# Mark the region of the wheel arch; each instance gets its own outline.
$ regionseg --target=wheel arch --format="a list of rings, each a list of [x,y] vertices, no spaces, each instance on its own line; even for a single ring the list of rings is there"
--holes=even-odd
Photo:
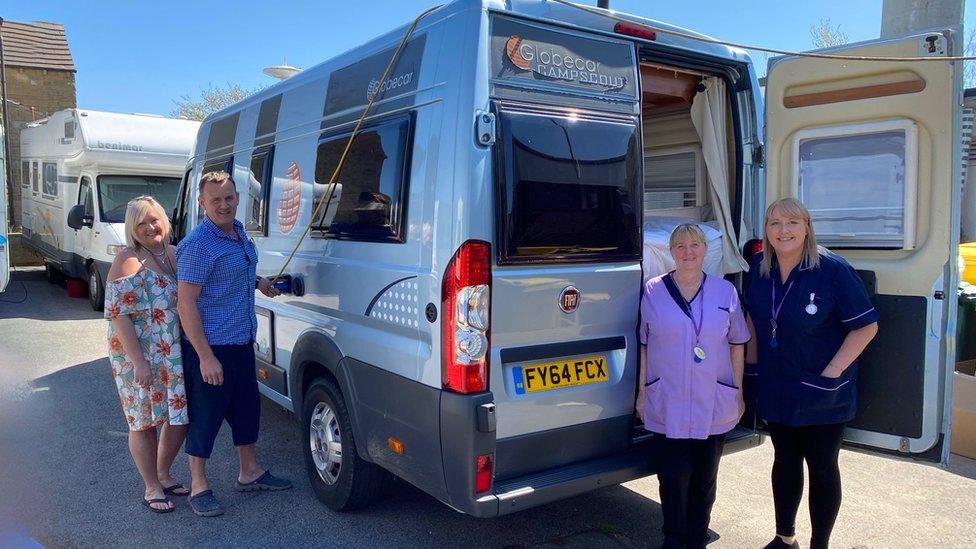
[[[291,396],[293,411],[300,421],[304,422],[305,395],[309,388],[317,379],[326,378],[336,384],[343,396],[353,429],[353,435],[356,440],[364,440],[354,388],[344,367],[343,355],[337,344],[325,333],[315,330],[308,330],[300,336],[292,352],[289,376],[289,392]],[[371,461],[363,445],[357,445],[357,452],[363,460]]]

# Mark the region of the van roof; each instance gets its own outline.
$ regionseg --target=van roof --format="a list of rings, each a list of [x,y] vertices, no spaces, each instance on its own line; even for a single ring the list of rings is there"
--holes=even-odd
[[[148,115],[116,113],[83,109],[77,109],[77,120],[82,129],[82,133],[88,147],[94,149],[103,148],[97,144],[127,144],[140,146],[144,152],[162,154],[175,154],[186,155],[190,153],[194,144],[199,122]]]
[[[557,25],[576,27],[614,36],[613,29],[616,21],[566,5],[540,0],[455,0],[438,8],[418,23],[415,34],[436,23],[462,12],[475,9],[531,18]],[[400,41],[410,22],[406,23],[363,44],[355,46],[336,56],[311,67],[294,76],[266,88],[233,105],[229,106],[206,117],[204,124],[247,106],[321,78],[335,69],[340,68],[384,49]],[[679,49],[737,62],[751,64],[749,54],[744,50],[671,34],[661,31],[654,42]],[[706,40],[713,40],[706,35],[645,17],[585,6],[594,11],[603,11],[616,17],[665,31],[672,31]]]

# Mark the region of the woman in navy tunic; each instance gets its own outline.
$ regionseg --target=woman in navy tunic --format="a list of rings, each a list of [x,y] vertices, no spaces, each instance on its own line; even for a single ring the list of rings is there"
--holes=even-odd
[[[844,426],[855,417],[857,402],[857,358],[877,333],[877,314],[857,273],[844,259],[817,245],[808,209],[795,199],[788,198],[771,203],[765,214],[764,252],[753,259],[744,295],[749,321],[755,335],[747,351],[747,363],[755,360],[758,352],[758,366],[747,364],[747,373],[753,367],[758,374],[758,406],[760,418],[766,421],[774,447],[772,479],[777,535],[766,548],[797,547],[794,524],[803,490],[803,461],[807,464],[810,477],[809,505],[812,529],[810,548],[826,548],[841,502],[841,480],[837,462]]]

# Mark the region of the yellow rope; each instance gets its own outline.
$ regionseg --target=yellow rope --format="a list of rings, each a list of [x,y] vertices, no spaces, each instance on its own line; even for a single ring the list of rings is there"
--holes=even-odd
[[[658,33],[662,33],[684,38],[718,45],[765,52],[780,55],[851,61],[884,61],[899,62],[922,61],[969,61],[976,60],[976,56],[949,56],[915,57],[857,56],[810,52],[800,52],[740,44],[716,39],[710,37],[695,35],[673,30],[660,28],[624,18],[593,8],[564,0],[550,0],[594,15],[618,22],[636,26]]]
[[[327,193],[323,192],[312,214],[309,222],[282,266],[278,274],[271,278],[271,284],[278,280],[282,275],[304,240],[308,235],[323,205],[331,202],[338,176],[353,142],[376,99],[381,94],[379,89],[369,99],[346,143],[328,183],[329,188]],[[426,10],[416,17],[408,27],[379,80],[381,84],[385,82],[396,63],[409,38],[422,18],[442,6],[438,5]]]

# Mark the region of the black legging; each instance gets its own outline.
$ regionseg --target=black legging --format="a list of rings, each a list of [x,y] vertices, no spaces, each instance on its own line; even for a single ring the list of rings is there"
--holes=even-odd
[[[804,479],[802,461],[806,461],[810,477],[809,508],[812,530],[810,549],[828,548],[830,535],[841,504],[841,479],[838,464],[838,456],[845,423],[794,427],[769,422],[768,427],[774,448],[774,462],[771,475],[776,519],[776,534],[783,536],[795,536],[795,519],[802,496]]]
[[[665,548],[669,543],[692,549],[705,548],[711,511],[716,497],[717,474],[725,440],[725,434],[710,436],[704,440],[659,438],[658,474],[663,520],[662,530],[665,535]]]

